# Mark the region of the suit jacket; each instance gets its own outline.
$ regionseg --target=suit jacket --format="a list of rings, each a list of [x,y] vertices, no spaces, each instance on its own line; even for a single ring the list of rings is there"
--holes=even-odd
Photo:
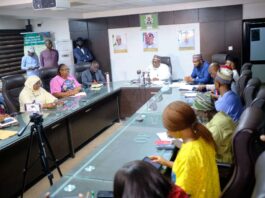
[[[77,61],[77,65],[78,64],[86,62],[91,62],[93,60],[93,56],[90,51],[86,48],[82,48],[84,50],[84,54],[81,49],[81,48],[77,47],[73,50],[74,57],[75,57]]]
[[[83,72],[82,73],[81,77],[83,86],[87,87],[91,85],[93,83],[92,76],[89,69],[88,69]],[[95,72],[96,79],[98,83],[105,83],[105,78],[101,70],[97,70],[96,74]]]

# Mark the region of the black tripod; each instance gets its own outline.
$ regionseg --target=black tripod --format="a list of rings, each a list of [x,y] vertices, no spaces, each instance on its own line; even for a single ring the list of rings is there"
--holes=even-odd
[[[51,147],[46,135],[43,131],[43,126],[42,124],[43,120],[42,115],[38,114],[39,113],[34,113],[34,114],[30,116],[30,120],[26,127],[24,128],[19,132],[18,131],[18,136],[22,135],[29,124],[31,122],[35,123],[31,126],[31,128],[30,141],[28,146],[26,159],[25,166],[23,172],[23,183],[21,197],[23,198],[23,194],[25,189],[27,172],[28,170],[29,160],[31,152],[31,149],[33,141],[34,135],[36,138],[38,143],[39,151],[39,155],[43,171],[48,178],[51,186],[52,184],[53,186],[53,175],[49,167],[47,153],[46,155],[45,146],[46,144],[51,157],[53,162],[58,171],[60,176],[62,177],[62,174],[57,161]]]

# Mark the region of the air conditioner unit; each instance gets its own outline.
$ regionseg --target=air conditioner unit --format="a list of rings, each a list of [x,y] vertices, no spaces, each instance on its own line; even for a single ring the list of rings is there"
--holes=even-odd
[[[44,9],[63,9],[70,8],[70,0],[33,0],[33,8],[37,10]]]

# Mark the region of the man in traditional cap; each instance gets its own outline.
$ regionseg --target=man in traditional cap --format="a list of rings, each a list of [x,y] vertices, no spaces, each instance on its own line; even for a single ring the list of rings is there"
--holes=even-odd
[[[148,70],[149,73],[150,71],[150,77],[152,81],[157,81],[166,80],[170,79],[171,76],[169,68],[166,64],[161,63],[161,60],[159,56],[155,55],[154,56],[152,61],[152,65],[149,65]]]
[[[35,50],[33,46],[30,46],[28,50],[27,55],[24,55],[22,58],[21,65],[21,69],[26,71],[27,72],[27,76],[38,75],[39,64],[39,60],[37,54],[36,56]]]
[[[76,59],[76,63],[79,64],[85,63],[87,62],[91,62],[93,60],[93,56],[90,51],[89,51],[87,47],[84,46],[84,41],[80,36],[78,39],[77,37],[76,43],[76,47],[73,52],[74,56]]]
[[[217,149],[217,153],[216,157],[218,162],[225,163],[232,163],[232,148],[231,139],[236,127],[236,123],[232,120],[232,118],[225,113],[223,112],[216,112],[214,105],[214,103],[209,93],[204,94],[200,93],[198,93],[193,103],[192,108],[195,110],[196,114],[200,121],[206,121],[205,124],[206,128],[211,132],[212,136],[216,143]]]
[[[223,112],[230,116],[236,123],[238,121],[243,110],[243,108],[241,102],[240,97],[231,90],[232,76],[232,72],[228,73],[229,70],[225,70],[221,69],[223,70],[218,71],[216,76],[215,79],[215,87],[218,91],[220,93],[220,97],[218,99],[215,103],[215,107],[217,111]]]
[[[209,63],[206,61],[204,61],[201,54],[195,54],[197,55],[193,55],[193,60],[194,68],[192,73],[191,76],[188,76],[184,77],[184,80],[189,83],[196,84],[210,84],[212,83],[212,79],[208,71]]]

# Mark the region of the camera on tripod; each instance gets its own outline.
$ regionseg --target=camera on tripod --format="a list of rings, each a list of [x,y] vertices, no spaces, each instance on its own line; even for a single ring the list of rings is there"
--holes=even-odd
[[[30,115],[30,122],[32,122],[36,124],[39,124],[43,122],[43,118],[41,114],[37,113],[32,113],[34,114]]]

